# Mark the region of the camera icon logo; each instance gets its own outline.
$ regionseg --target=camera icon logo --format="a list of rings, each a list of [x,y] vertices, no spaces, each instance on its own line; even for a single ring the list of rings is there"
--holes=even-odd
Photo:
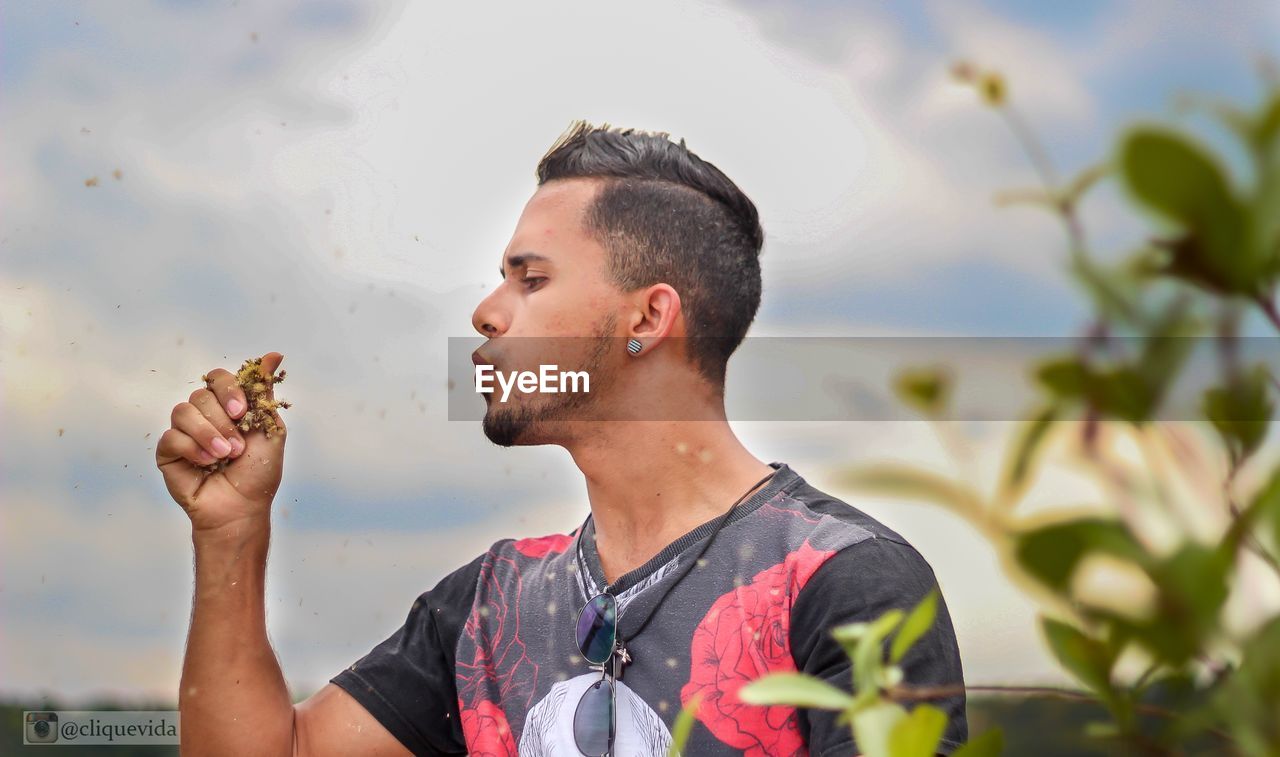
[[[52,743],[56,742],[59,736],[58,717],[57,712],[26,712],[25,720],[24,742],[29,744]]]

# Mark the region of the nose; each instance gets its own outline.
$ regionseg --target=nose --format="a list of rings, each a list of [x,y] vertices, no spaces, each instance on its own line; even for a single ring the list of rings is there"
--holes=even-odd
[[[509,315],[501,306],[498,297],[500,289],[493,292],[480,302],[473,313],[472,320],[473,327],[479,333],[487,338],[493,338],[506,331],[509,326]]]

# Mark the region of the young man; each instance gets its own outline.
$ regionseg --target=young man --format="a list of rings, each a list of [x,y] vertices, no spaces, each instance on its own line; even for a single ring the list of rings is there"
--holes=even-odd
[[[591,516],[570,533],[499,542],[416,598],[402,627],[305,701],[292,706],[263,621],[263,580],[271,498],[279,484],[284,434],[240,436],[232,424],[244,399],[228,371],[212,372],[213,385],[178,406],[156,456],[170,489],[192,518],[196,553],[196,596],[180,699],[184,754],[390,754],[665,755],[676,715],[695,696],[702,700],[686,755],[848,755],[858,753],[849,729],[828,712],[745,705],[737,696],[742,685],[769,672],[801,670],[850,690],[849,660],[828,630],[915,604],[937,584],[928,563],[903,538],[869,516],[814,488],[784,462],[764,463],[743,447],[726,421],[723,399],[726,362],[746,333],[760,303],[762,231],[755,206],[723,173],[662,133],[653,134],[578,123],[556,142],[537,168],[538,184],[499,263],[503,283],[474,310],[473,325],[487,339],[472,359],[503,373],[556,350],[556,362],[588,371],[590,392],[512,395],[506,403],[487,395],[483,431],[500,446],[554,444],[566,448],[585,477]],[[939,602],[936,623],[902,662],[909,685],[962,685],[961,662],[945,603]],[[948,711],[945,752],[967,739],[964,695],[933,702]],[[232,465],[205,478],[194,465],[225,455]],[[282,358],[269,352],[262,367],[273,373]],[[232,449],[214,445],[229,436]]]

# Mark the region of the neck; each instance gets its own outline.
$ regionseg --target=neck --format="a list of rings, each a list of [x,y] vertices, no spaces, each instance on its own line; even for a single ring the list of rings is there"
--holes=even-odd
[[[774,470],[749,453],[723,419],[716,421],[630,421],[604,424],[591,438],[568,447],[571,455],[584,476],[596,533],[596,546],[606,581],[612,583],[626,573],[643,565],[669,544],[700,525],[723,514],[758,481]]]

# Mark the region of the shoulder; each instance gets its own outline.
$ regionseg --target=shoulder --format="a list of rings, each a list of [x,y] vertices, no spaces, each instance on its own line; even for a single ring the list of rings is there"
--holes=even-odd
[[[796,482],[771,505],[780,510],[789,511],[802,526],[801,531],[808,546],[824,554],[820,565],[815,566],[796,604],[796,609],[801,610],[811,601],[818,603],[831,601],[881,609],[887,605],[907,607],[936,585],[936,578],[927,560],[906,538],[871,515],[797,477]]]
[[[780,504],[794,509],[815,523],[832,530],[848,532],[860,536],[856,542],[872,536],[910,546],[902,536],[872,516],[841,499],[815,487],[803,478],[797,477],[797,481],[787,489],[786,496]]]

